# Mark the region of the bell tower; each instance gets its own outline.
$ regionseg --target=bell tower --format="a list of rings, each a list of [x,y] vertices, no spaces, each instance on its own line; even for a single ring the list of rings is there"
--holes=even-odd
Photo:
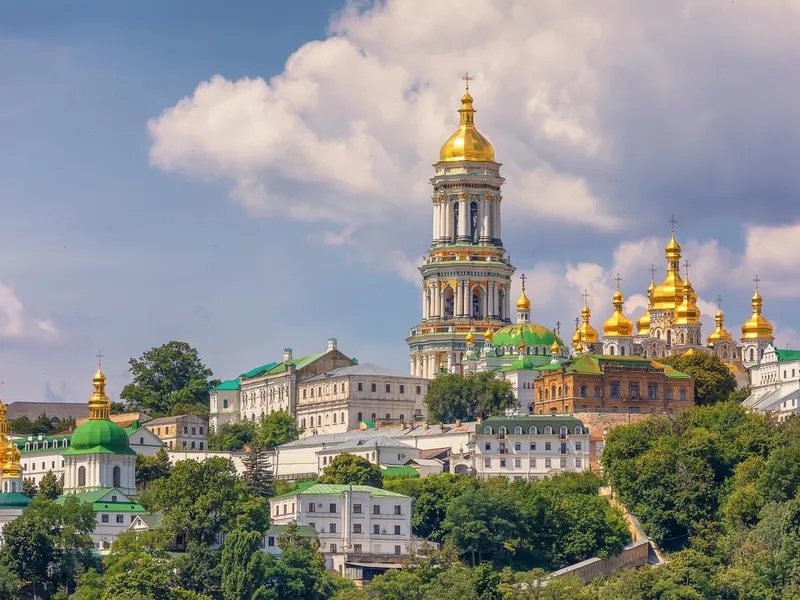
[[[474,345],[477,351],[484,346],[485,332],[511,323],[510,287],[514,269],[502,245],[501,212],[503,178],[491,144],[475,127],[473,99],[469,92],[469,83],[473,78],[465,74],[465,94],[461,98],[459,126],[441,148],[439,161],[435,165],[432,179],[433,233],[428,255],[420,268],[422,279],[422,319],[406,339],[410,349],[410,370],[412,375],[431,378],[440,372],[461,372],[463,356],[467,351],[466,335],[474,328]]]

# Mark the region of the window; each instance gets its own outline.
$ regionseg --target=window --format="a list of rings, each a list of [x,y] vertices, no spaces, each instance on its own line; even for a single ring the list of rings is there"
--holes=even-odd
[[[121,524],[125,523],[124,522],[124,515],[120,514],[117,514],[116,517],[116,523]]]
[[[500,468],[505,468],[506,466],[506,459],[500,459]]]
[[[228,399],[224,399],[223,402],[223,408],[226,409],[228,408]]]
[[[483,430],[484,435],[492,435],[493,432],[492,427],[487,425],[487,426],[484,427],[484,432]]]
[[[397,535],[401,535],[401,526],[399,525],[395,525],[394,528],[394,534]]]
[[[601,395],[601,389],[599,385],[596,385],[594,388],[594,396],[596,397],[600,397]]]
[[[491,468],[491,459],[489,458],[485,458],[484,460],[484,464],[485,468]]]
[[[416,386],[416,393],[417,395],[421,394],[421,386],[417,385],[419,386]]]
[[[566,468],[567,464],[567,459],[565,458],[561,458],[560,461],[560,468]]]
[[[545,442],[545,449],[546,451],[550,451],[551,449],[551,442]]]
[[[575,467],[578,468],[582,468],[582,459],[580,458],[575,458]]]
[[[192,435],[196,435],[196,428],[194,427],[191,428],[191,433]]]
[[[360,382],[357,384],[357,388],[359,392],[363,391],[363,384],[364,383]]]
[[[514,447],[516,452],[521,450],[521,442],[515,442]]]
[[[404,414],[401,413],[399,416],[399,420],[402,422],[404,422]]]
[[[274,547],[275,545],[275,537],[273,536],[269,536],[268,539],[268,546],[270,547]]]
[[[520,425],[516,425],[514,429],[514,434],[517,435],[521,435],[523,434],[523,430],[521,426]]]
[[[336,513],[337,511],[337,506],[335,503],[331,503],[329,506],[329,512],[332,513]]]
[[[101,522],[104,523],[109,523],[109,515],[107,514],[102,514],[101,517]]]
[[[687,398],[687,393],[685,389],[681,389],[680,392],[680,399],[681,401],[685,401]]]
[[[405,385],[401,384],[399,386],[399,392],[400,394],[404,394],[404,386]]]
[[[362,512],[362,506],[359,502],[359,504],[354,504],[353,507],[353,513],[356,514],[361,514]]]
[[[648,399],[658,399],[658,384],[654,382],[649,382],[647,386],[647,395]]]
[[[315,512],[315,504],[312,502],[308,504],[308,512],[313,513]]]
[[[376,421],[377,417],[376,413],[371,413],[371,419],[373,422]]]
[[[531,426],[529,430],[529,434],[531,435],[535,435],[539,432],[538,431],[536,426]]]
[[[537,459],[535,458],[531,458],[530,461],[530,467],[535,468],[536,468],[537,464]]]
[[[670,388],[669,387],[666,391],[666,396],[667,400],[672,400],[673,398],[673,390]]]
[[[545,427],[544,432],[545,435],[552,435],[553,431],[552,432],[552,427],[548,425],[548,426]]]
[[[354,551],[357,555],[358,554],[362,553],[362,545],[360,544],[354,544]]]
[[[530,451],[535,451],[536,449],[536,443],[534,442],[530,442]]]
[[[357,534],[361,534],[362,532],[362,526],[360,523],[357,523],[353,524],[353,533]]]
[[[399,545],[395,545],[394,550],[394,554],[396,555],[400,555],[401,553],[401,546]]]
[[[283,504],[282,507],[283,514],[286,515],[287,513],[287,505],[285,504]]]
[[[78,487],[82,487],[86,485],[86,470],[84,466],[80,466],[78,470]]]
[[[583,434],[583,431],[581,426],[575,426],[574,430],[574,434],[579,435]]]
[[[199,444],[199,449],[202,450],[204,449],[204,442],[200,441]]]
[[[304,389],[302,391],[302,398],[307,398],[307,391],[308,390]]]
[[[188,433],[188,428],[189,427],[185,426],[183,428],[183,433],[186,434]]]
[[[333,543],[331,543],[330,546],[330,552],[332,553],[336,553],[337,551],[337,544]]]
[[[519,458],[515,458],[514,461],[514,467],[516,468],[520,468],[521,466],[521,459]]]
[[[612,398],[616,398],[620,397],[620,382],[618,381],[611,381],[610,384],[610,395]]]
[[[575,443],[575,450],[578,451],[582,451],[582,443],[583,442],[577,441]]]
[[[196,446],[196,445],[195,441],[192,441],[191,444],[191,449],[194,450]]]
[[[559,432],[560,432],[560,436],[566,436],[568,432],[568,430],[566,426],[561,426]]]
[[[549,458],[545,458],[545,468],[551,468],[551,459]]]
[[[371,386],[371,391],[375,393],[377,388],[376,383],[372,383]]]
[[[334,384],[333,387],[333,393],[336,394],[337,392],[337,384]]]
[[[377,524],[373,524],[373,534],[375,535],[379,535],[380,533],[380,526]]]
[[[336,424],[337,422],[337,414],[335,413],[333,413],[333,424]]]
[[[330,523],[329,526],[329,533],[336,533],[336,523]]]
[[[121,470],[119,466],[114,466],[112,473],[112,485],[115,487],[121,487]]]
[[[391,388],[390,384],[386,384],[385,387],[385,392],[390,394]]]
[[[639,382],[629,382],[629,397],[634,398],[640,398],[640,389]]]
[[[504,439],[506,435],[507,431],[505,427],[504,426],[500,426],[498,430],[498,435],[500,439]]]
[[[374,515],[378,515],[381,514],[380,507],[380,505],[375,504],[377,505],[373,505],[373,513]]]
[[[400,516],[401,514],[402,516],[402,506],[400,505],[394,505],[394,515]]]

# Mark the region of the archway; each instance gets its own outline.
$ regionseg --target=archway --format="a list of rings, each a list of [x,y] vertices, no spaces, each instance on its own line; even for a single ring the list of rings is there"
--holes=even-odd
[[[114,466],[112,473],[112,481],[113,481],[112,485],[115,487],[121,487],[121,470],[119,466]]]
[[[86,484],[86,470],[84,466],[80,466],[78,470],[78,486],[83,488]]]
[[[452,319],[454,316],[454,291],[452,287],[448,286],[442,291],[443,313],[443,319]]]

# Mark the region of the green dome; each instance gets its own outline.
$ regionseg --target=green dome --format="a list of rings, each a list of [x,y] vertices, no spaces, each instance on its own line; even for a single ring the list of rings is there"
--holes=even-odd
[[[518,323],[516,324],[508,325],[495,332],[492,342],[492,347],[504,347],[513,346],[515,353],[521,341],[524,341],[525,345],[532,348],[541,347],[540,356],[550,356],[550,347],[555,339],[563,350],[567,349],[562,340],[557,337],[553,331],[541,325],[533,323]]]
[[[33,500],[21,493],[13,492],[7,492],[5,493],[0,493],[0,509],[17,508],[25,508]]]
[[[509,371],[528,370],[533,370],[535,367],[531,360],[526,358],[520,359],[514,361],[507,367],[503,370]]]
[[[135,455],[135,451],[130,448],[128,436],[124,429],[111,421],[100,419],[90,419],[78,427],[72,435],[70,447],[64,451],[64,455],[99,453],[126,455]]]

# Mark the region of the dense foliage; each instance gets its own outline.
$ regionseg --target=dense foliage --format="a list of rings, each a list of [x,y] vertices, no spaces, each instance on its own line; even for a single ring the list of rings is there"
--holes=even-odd
[[[76,425],[74,419],[52,421],[43,411],[33,422],[26,416],[21,417],[9,420],[7,425],[9,433],[24,435],[50,434],[54,432],[59,432],[67,430]]]
[[[148,488],[153,481],[169,476],[171,469],[168,455],[164,447],[160,448],[155,456],[149,456],[142,454],[137,454],[136,458],[135,477],[137,488],[140,490]]]
[[[132,381],[123,388],[119,397],[133,408],[148,410],[153,416],[160,415],[197,414],[203,416],[208,414],[209,392],[212,387],[218,384],[219,380],[212,380],[213,373],[200,359],[197,350],[185,342],[171,341],[161,346],[147,350],[139,359],[131,358],[129,362]]]
[[[463,376],[458,374],[441,375],[432,381],[425,398],[429,417],[434,422],[453,422],[458,419],[467,420],[503,414],[506,409],[518,405],[510,384],[507,380],[497,379],[490,371]]]
[[[412,524],[415,535],[454,547],[470,565],[490,560],[495,565],[526,569],[536,568],[555,569],[590,557],[616,554],[631,539],[621,514],[597,493],[602,481],[589,473],[570,473],[530,483],[520,481],[510,482],[505,478],[481,479],[445,474],[418,479],[386,480],[385,488],[414,497]]]
[[[682,372],[692,375],[694,379],[695,405],[708,405],[727,401],[732,393],[736,390],[736,381],[728,368],[716,354],[702,352],[679,354],[666,358],[664,362]]]
[[[317,479],[318,483],[337,484],[367,485],[379,488],[383,486],[381,468],[365,458],[347,453],[342,453],[334,458],[324,471],[323,475]]]
[[[254,440],[256,433],[256,423],[247,420],[237,423],[227,423],[217,428],[217,430],[209,434],[208,439],[208,446],[210,450],[221,451],[236,451],[242,449]]]
[[[285,411],[276,411],[255,422],[246,420],[238,423],[229,423],[219,427],[217,431],[209,434],[209,449],[215,450],[232,451],[240,450],[252,443],[258,444],[264,447],[269,448],[299,439],[299,431],[295,418]]]

